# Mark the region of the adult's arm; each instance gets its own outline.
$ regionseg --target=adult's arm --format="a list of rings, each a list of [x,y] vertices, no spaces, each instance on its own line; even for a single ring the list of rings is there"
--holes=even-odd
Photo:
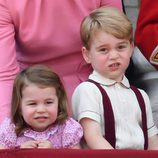
[[[141,0],[140,5],[140,9],[139,13],[138,18],[135,35],[135,40],[136,44],[140,50],[148,60],[149,61],[158,69],[158,11],[157,7],[158,5],[158,1],[156,0],[152,1],[148,0]]]
[[[18,65],[16,60],[15,41],[14,36],[15,34],[14,25],[13,25],[11,17],[4,0],[0,0],[0,122],[9,114],[10,108],[11,97],[13,81],[15,77],[15,76],[19,70]]]

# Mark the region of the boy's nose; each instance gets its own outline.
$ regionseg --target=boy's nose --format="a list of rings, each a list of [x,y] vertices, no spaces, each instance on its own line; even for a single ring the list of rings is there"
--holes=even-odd
[[[119,57],[119,55],[118,51],[113,49],[113,50],[110,51],[109,55],[109,59],[114,59]]]

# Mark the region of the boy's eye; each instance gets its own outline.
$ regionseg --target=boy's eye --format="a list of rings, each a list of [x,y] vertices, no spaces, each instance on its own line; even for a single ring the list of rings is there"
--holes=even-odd
[[[101,48],[99,51],[103,53],[107,53],[108,51],[109,50],[105,48]]]
[[[126,45],[122,45],[118,46],[118,49],[123,49],[127,47]]]

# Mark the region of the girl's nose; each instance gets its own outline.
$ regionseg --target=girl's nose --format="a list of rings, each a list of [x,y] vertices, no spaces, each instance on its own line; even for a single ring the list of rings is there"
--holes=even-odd
[[[43,104],[39,104],[41,105],[38,105],[37,110],[37,112],[45,112],[45,106]]]

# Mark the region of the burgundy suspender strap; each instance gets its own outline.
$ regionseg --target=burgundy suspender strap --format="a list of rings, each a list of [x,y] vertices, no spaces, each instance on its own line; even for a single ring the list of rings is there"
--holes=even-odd
[[[108,96],[106,92],[100,85],[100,84],[90,79],[86,80],[93,83],[99,88],[99,89],[102,94],[103,98],[103,102],[104,114],[105,130],[105,139],[115,148],[116,139],[115,132],[115,127],[114,116],[112,108],[111,103]]]
[[[131,89],[135,92],[137,99],[138,100],[141,111],[142,119],[142,127],[145,141],[144,144],[144,149],[147,150],[148,146],[148,140],[147,125],[146,110],[144,100],[141,93],[140,92],[137,88],[131,85]]]

